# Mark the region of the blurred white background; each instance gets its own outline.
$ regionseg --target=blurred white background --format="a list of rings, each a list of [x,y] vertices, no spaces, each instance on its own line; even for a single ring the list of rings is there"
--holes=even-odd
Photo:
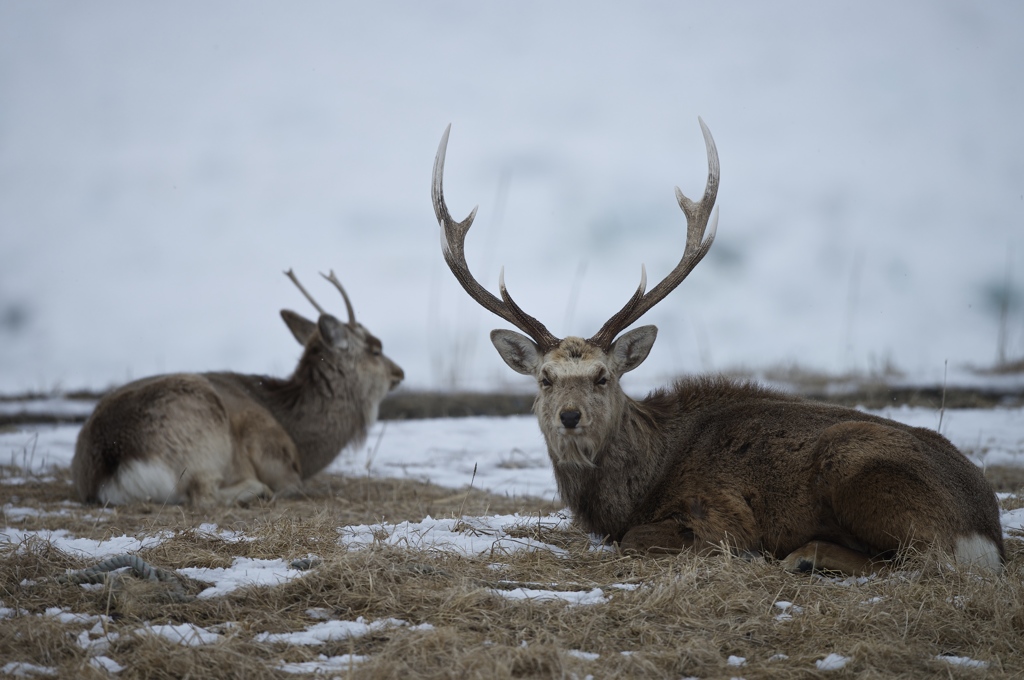
[[[0,3],[0,392],[104,387],[155,372],[227,369],[284,375],[300,353],[277,313],[281,307],[313,311],[281,272],[291,266],[321,303],[343,315],[341,300],[315,272],[335,269],[352,296],[359,319],[378,335],[413,387],[496,388],[530,383],[508,370],[486,340],[489,329],[508,325],[480,309],[462,291],[442,261],[429,195],[430,172],[440,135],[451,122],[445,197],[458,220],[480,203],[467,254],[477,277],[495,292],[501,264],[512,296],[558,335],[591,335],[634,291],[643,261],[653,286],[681,256],[686,223],[671,189],[700,197],[707,169],[697,115],[703,116],[717,140],[722,166],[719,237],[709,256],[682,286],[641,321],[660,326],[659,341],[633,384],[654,384],[680,372],[791,364],[828,372],[872,371],[891,364],[917,379],[941,378],[944,363],[990,365],[996,360],[1001,300],[1009,302],[1003,349],[1010,358],[1024,354],[1024,4],[962,1],[814,3],[417,2],[43,2]]]

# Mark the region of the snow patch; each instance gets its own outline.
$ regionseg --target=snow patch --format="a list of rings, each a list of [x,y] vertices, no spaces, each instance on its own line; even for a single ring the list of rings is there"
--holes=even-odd
[[[817,660],[815,664],[818,670],[826,671],[839,670],[845,667],[851,659],[836,653],[831,653],[823,659]]]

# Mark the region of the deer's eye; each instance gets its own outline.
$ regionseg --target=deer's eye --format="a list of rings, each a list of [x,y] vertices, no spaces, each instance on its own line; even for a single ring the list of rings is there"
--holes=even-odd
[[[548,377],[544,376],[543,375],[540,381],[540,385],[545,388],[551,387],[553,383],[552,382]]]
[[[598,386],[602,386],[606,385],[608,381],[607,377],[602,375],[601,377],[596,380],[595,384]]]

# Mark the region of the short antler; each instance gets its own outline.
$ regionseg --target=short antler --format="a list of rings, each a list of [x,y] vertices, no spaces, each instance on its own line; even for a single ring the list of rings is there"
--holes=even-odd
[[[643,267],[640,286],[623,308],[609,319],[589,341],[607,351],[618,334],[633,323],[664,298],[682,282],[707,253],[713,243],[717,226],[717,210],[713,211],[718,189],[720,172],[718,154],[712,135],[702,119],[698,118],[706,144],[709,170],[705,191],[701,200],[695,203],[685,196],[678,187],[675,188],[676,198],[687,219],[687,234],[683,257],[672,272],[646,294],[646,272]],[[710,219],[710,233],[704,238]]]
[[[291,268],[284,273],[297,287],[307,299],[321,315],[326,313],[323,309],[301,284]]]
[[[344,300],[346,307],[350,326],[354,326],[356,322],[353,307],[347,294],[339,280],[337,278],[333,270],[330,270],[330,275],[321,274],[324,278],[335,286],[341,294]],[[288,269],[285,273],[321,315],[326,314],[325,310],[321,307],[306,289],[302,285],[297,278],[292,269]]]
[[[321,276],[334,285],[340,292],[344,300],[346,307],[349,321],[349,325],[355,325],[356,321],[353,307],[345,290],[332,269],[329,275],[324,275],[321,271]]]
[[[442,136],[435,160],[432,181],[432,200],[436,217],[441,228],[443,256],[452,272],[469,295],[483,307],[517,327],[531,337],[545,353],[559,343],[559,339],[552,335],[540,321],[526,313],[512,300],[504,284],[503,269],[499,279],[500,300],[484,288],[470,272],[465,257],[464,247],[466,235],[476,216],[477,207],[461,222],[454,221],[445,203],[443,193],[443,175],[445,158],[450,129],[450,124]]]

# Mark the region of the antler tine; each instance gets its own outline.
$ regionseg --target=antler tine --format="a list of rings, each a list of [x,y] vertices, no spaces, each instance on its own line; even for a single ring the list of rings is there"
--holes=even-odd
[[[714,240],[717,231],[718,213],[715,203],[719,186],[720,170],[717,149],[710,131],[702,119],[698,118],[706,145],[708,160],[708,176],[704,194],[699,202],[694,202],[685,196],[677,186],[675,190],[677,201],[687,219],[687,233],[683,256],[674,269],[660,282],[644,295],[643,290],[645,281],[622,309],[610,318],[589,341],[605,349],[610,347],[618,333],[636,321],[651,308],[663,299],[683,281],[708,252]]]
[[[321,271],[320,275],[335,286],[341,294],[344,300],[346,307],[350,326],[354,326],[356,321],[353,307],[345,290],[332,269],[329,275],[324,275]]]
[[[523,311],[509,294],[504,281],[504,267],[502,267],[499,274],[499,290],[506,307],[510,315],[506,319],[531,336],[544,352],[558,344],[559,339],[552,335],[539,320]]]
[[[323,309],[308,292],[302,285],[297,278],[292,269],[290,269],[284,272],[291,280],[307,299],[321,315],[326,313]]]
[[[484,308],[512,324],[527,334],[545,351],[560,342],[538,320],[526,313],[512,300],[504,286],[503,271],[499,281],[503,300],[497,298],[479,283],[471,273],[465,258],[465,238],[475,218],[478,206],[461,222],[454,221],[444,201],[443,188],[443,176],[447,145],[451,126],[449,123],[440,141],[433,170],[431,195],[436,218],[441,228],[441,245],[444,258],[455,277],[470,296]]]

